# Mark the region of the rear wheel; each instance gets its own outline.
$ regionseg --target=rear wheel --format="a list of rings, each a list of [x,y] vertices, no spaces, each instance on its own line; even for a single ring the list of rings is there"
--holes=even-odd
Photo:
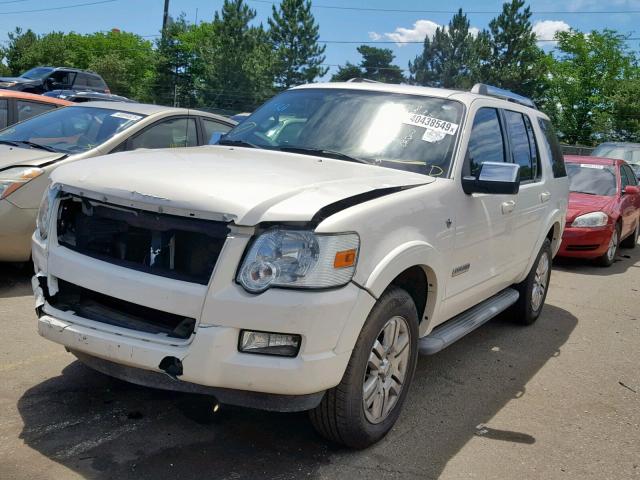
[[[541,313],[547,295],[551,272],[552,255],[551,250],[551,244],[549,239],[545,239],[536,259],[529,273],[524,281],[515,286],[520,294],[518,300],[511,309],[511,312],[518,323],[529,325],[535,322]]]
[[[611,266],[614,262],[616,257],[620,242],[620,227],[621,226],[617,225],[613,232],[608,245],[607,251],[600,257],[596,261],[597,264],[603,267],[607,267]]]
[[[633,233],[620,243],[620,246],[624,248],[632,249],[636,248],[639,236],[640,230],[640,222],[636,227]]]
[[[318,432],[331,441],[354,448],[365,448],[384,437],[396,422],[414,374],[417,358],[418,316],[414,302],[407,292],[397,287],[390,287],[381,297],[372,310],[359,336],[342,380],[339,385],[327,391],[320,405],[310,412],[311,421]]]

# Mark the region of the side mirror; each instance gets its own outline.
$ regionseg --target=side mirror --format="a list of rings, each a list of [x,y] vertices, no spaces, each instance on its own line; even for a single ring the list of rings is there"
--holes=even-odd
[[[520,179],[519,175],[520,166],[512,163],[496,162],[483,162],[475,177],[471,176],[463,177],[462,182],[463,191],[467,194],[477,193],[513,195],[519,193]]]
[[[210,145],[214,145],[218,144],[220,140],[224,134],[220,132],[213,132],[211,136],[208,143]]]
[[[640,193],[640,188],[637,186],[632,185],[628,185],[624,188],[623,193],[626,194],[636,194]]]

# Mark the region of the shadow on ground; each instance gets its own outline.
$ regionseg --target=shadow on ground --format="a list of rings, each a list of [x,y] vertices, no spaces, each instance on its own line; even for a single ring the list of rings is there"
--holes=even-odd
[[[33,274],[33,267],[30,263],[18,264],[0,262],[0,298],[7,298],[27,295],[32,293],[30,279]]]
[[[21,438],[28,446],[88,478],[155,479],[170,476],[183,479],[222,478],[263,479],[312,478],[320,476],[331,478],[386,478],[437,478],[451,458],[475,435],[480,434],[500,448],[506,441],[531,445],[537,440],[529,433],[491,428],[491,419],[509,402],[526,395],[525,385],[545,364],[561,354],[561,348],[577,324],[576,318],[562,309],[547,304],[540,320],[532,327],[515,326],[504,319],[496,319],[436,356],[420,359],[414,382],[399,423],[382,442],[364,451],[354,452],[327,444],[315,434],[304,414],[277,414],[223,406],[219,414],[212,414],[212,403],[208,398],[142,388],[112,379],[92,371],[76,361],[69,364],[58,377],[51,378],[31,388],[19,399],[18,406],[24,425]],[[484,431],[475,427],[485,423]]]
[[[640,268],[640,245],[633,249],[623,248],[619,248],[615,261],[610,267],[603,267],[596,265],[594,261],[576,258],[564,258],[556,257],[554,260],[554,267],[569,272],[590,275],[606,276],[619,274],[623,274],[628,270],[634,268]]]

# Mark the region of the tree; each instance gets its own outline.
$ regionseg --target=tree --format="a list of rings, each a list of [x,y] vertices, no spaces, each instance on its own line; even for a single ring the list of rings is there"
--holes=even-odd
[[[610,132],[607,136],[608,140],[632,142],[640,142],[640,72],[636,71],[633,78],[620,84],[619,89],[611,96],[612,108],[612,113],[611,117],[612,121]]]
[[[31,67],[30,60],[26,58],[33,45],[37,42],[37,36],[33,31],[29,29],[24,33],[21,28],[16,27],[15,31],[8,34],[9,41],[7,47],[3,49],[3,55],[6,60],[8,69],[12,75],[19,75]]]
[[[544,97],[543,108],[552,118],[563,136],[563,140],[570,143],[592,144],[609,138],[620,121],[614,117],[616,109],[628,118],[632,115],[639,115],[639,111],[627,111],[626,107],[633,108],[637,101],[622,106],[621,100],[631,87],[626,85],[636,75],[635,57],[625,46],[626,38],[613,30],[595,31],[586,34],[572,30],[568,32],[560,32],[556,35],[559,55],[550,62],[549,87]]]
[[[399,66],[391,64],[395,57],[391,50],[378,48],[365,45],[362,45],[357,48],[358,53],[362,56],[362,60],[359,66],[354,65],[349,62],[344,66],[340,66],[337,73],[332,76],[331,81],[346,81],[352,78],[363,78],[388,83],[402,83],[405,79]]]
[[[446,27],[438,27],[433,38],[425,37],[422,53],[416,57],[414,61],[409,63],[410,76],[411,81],[420,85],[448,88],[458,88],[467,89],[473,85],[475,72],[479,69],[481,47],[486,40],[485,33],[477,41],[471,32],[469,19],[460,8]]]
[[[481,69],[482,81],[513,91],[528,97],[539,98],[544,90],[547,71],[542,50],[537,46],[535,34],[532,29],[530,8],[525,6],[525,0],[513,0],[503,4],[502,12],[498,17],[491,20],[489,24],[490,35],[488,35],[490,55],[487,62],[483,62]]]
[[[275,78],[277,85],[286,88],[296,85],[313,82],[316,78],[325,75],[329,68],[323,68],[325,46],[318,45],[319,29],[311,12],[311,0],[282,0],[278,10],[274,4],[272,8],[272,17],[268,20],[270,38],[275,50],[276,59]]]

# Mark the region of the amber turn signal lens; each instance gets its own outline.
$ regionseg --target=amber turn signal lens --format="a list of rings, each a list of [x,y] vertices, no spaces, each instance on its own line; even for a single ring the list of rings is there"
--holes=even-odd
[[[356,254],[357,252],[355,248],[348,250],[337,252],[335,257],[334,264],[334,268],[343,268],[350,267],[354,265],[356,260]]]

